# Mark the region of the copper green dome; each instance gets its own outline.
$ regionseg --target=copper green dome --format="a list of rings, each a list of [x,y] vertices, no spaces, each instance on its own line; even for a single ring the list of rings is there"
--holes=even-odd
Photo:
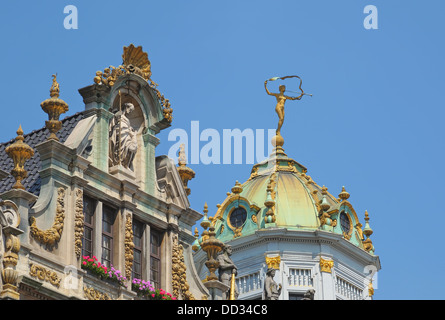
[[[222,204],[217,206],[217,211],[211,220],[216,230],[216,237],[224,242],[237,238],[253,234],[258,230],[270,228],[285,228],[289,230],[305,230],[310,231],[321,230],[341,234],[347,240],[371,253],[374,249],[371,241],[366,242],[363,233],[362,226],[352,206],[348,200],[349,195],[343,187],[337,198],[329,193],[327,188],[314,182],[307,172],[305,167],[286,155],[282,147],[282,140],[268,159],[253,166],[249,179],[242,184],[237,181]]]

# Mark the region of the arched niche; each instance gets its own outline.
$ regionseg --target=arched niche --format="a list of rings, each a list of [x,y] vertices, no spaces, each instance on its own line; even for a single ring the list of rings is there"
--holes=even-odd
[[[144,124],[143,128],[144,134],[148,129],[152,134],[156,134],[171,125],[164,119],[162,107],[157,96],[159,94],[155,89],[151,88],[147,81],[138,75],[129,74],[118,78],[118,79],[112,88],[109,97],[108,105],[110,105],[110,111],[113,110],[119,105],[119,90],[121,93],[121,97],[125,96],[130,99],[134,99],[138,104],[144,120]]]
[[[112,116],[109,123],[109,172],[112,174],[122,174],[134,180],[137,178],[139,182],[143,183],[146,179],[149,162],[147,156],[147,152],[154,154],[154,149],[155,145],[150,147],[153,151],[149,151],[147,144],[144,139],[144,135],[154,135],[167,126],[163,120],[162,108],[156,96],[156,93],[142,77],[133,74],[129,74],[119,78],[112,88],[108,98],[109,111],[114,115],[125,114],[126,118],[125,127],[131,127],[135,134],[137,143],[137,149],[132,157],[131,165],[123,161],[117,160],[114,152],[119,148],[114,144],[117,139],[115,134],[114,137],[112,128],[119,117]],[[134,108],[129,114],[124,110],[127,103],[133,104]],[[125,152],[120,153],[125,155]]]

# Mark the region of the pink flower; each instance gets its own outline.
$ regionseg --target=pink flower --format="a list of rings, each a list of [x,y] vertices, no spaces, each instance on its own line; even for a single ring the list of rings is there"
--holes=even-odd
[[[172,300],[176,300],[177,298],[176,297],[172,297]]]
[[[94,260],[90,258],[89,260],[88,258],[88,262],[93,262]]]
[[[155,296],[155,294],[150,295],[154,298]]]
[[[87,265],[87,262],[85,261],[83,261],[83,265]]]

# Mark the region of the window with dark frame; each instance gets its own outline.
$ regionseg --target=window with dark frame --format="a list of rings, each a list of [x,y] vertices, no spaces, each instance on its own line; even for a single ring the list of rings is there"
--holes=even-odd
[[[93,241],[94,219],[93,219],[97,202],[93,199],[87,196],[83,196],[83,204],[84,226],[84,233],[82,239],[82,256],[93,256]]]
[[[162,241],[160,232],[152,229],[150,231],[150,281],[155,288],[160,289],[161,269],[161,243]]]
[[[133,221],[133,234],[134,252],[132,272],[132,278],[142,279],[142,275],[143,247],[143,236],[145,228],[145,224],[135,219]]]
[[[102,248],[101,263],[109,267],[113,264],[113,227],[116,216],[116,210],[113,208],[103,204],[102,217],[102,239],[101,246]]]
[[[349,234],[351,228],[350,227],[350,221],[349,216],[344,212],[346,211],[342,211],[340,214],[340,223],[342,231],[346,234]]]
[[[247,216],[247,214],[246,210],[242,207],[237,207],[239,208],[235,208],[231,213],[229,219],[232,226],[232,227],[237,228],[242,226],[246,220]]]

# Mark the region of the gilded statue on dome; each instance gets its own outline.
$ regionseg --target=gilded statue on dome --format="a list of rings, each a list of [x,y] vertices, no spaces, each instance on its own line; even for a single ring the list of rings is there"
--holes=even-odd
[[[279,118],[278,126],[276,131],[276,135],[279,136],[281,135],[281,128],[283,124],[284,120],[285,113],[284,111],[284,107],[286,100],[300,100],[303,95],[308,95],[313,96],[310,94],[306,94],[301,87],[302,83],[302,79],[298,76],[294,75],[295,76],[275,77],[271,78],[265,81],[264,86],[265,84],[265,89],[268,95],[271,95],[276,97],[277,102],[275,110]],[[296,78],[300,79],[300,84],[299,88],[301,92],[297,97],[288,96],[284,94],[286,91],[293,92],[293,91],[286,90],[286,86],[284,84],[279,86],[279,93],[272,93],[268,90],[267,85],[268,81],[274,81],[279,79],[283,80],[288,78]]]

